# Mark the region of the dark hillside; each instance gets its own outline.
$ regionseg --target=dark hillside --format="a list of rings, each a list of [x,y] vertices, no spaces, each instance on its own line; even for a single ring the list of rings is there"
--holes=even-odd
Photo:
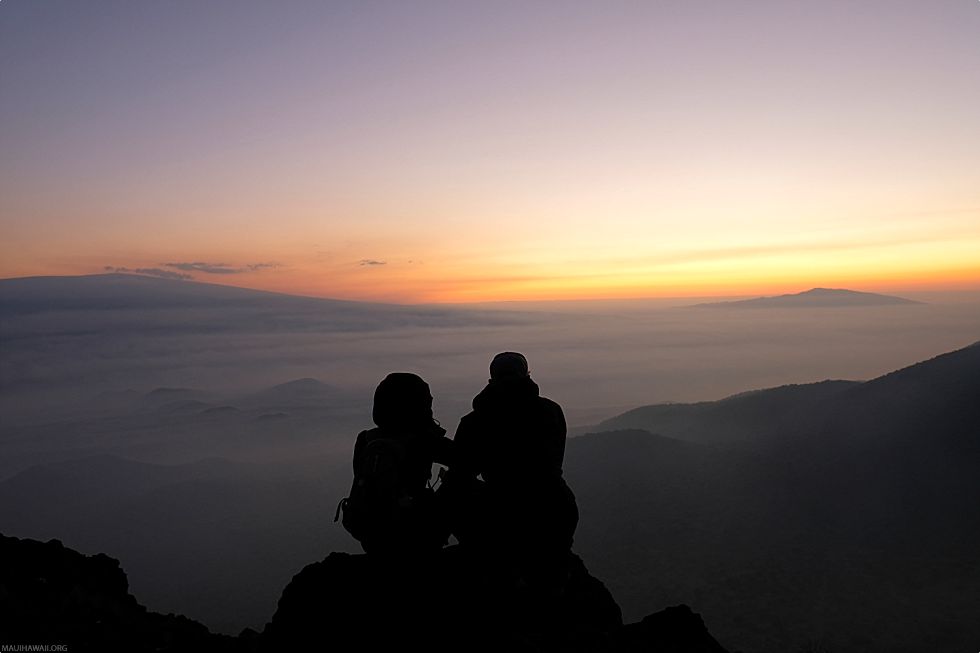
[[[586,557],[618,541],[618,556],[594,564],[620,596],[626,616],[639,604],[655,604],[670,595],[699,605],[724,641],[744,650],[773,651],[800,650],[809,639],[831,650],[894,651],[959,650],[980,637],[972,615],[980,608],[980,572],[975,564],[976,542],[980,541],[980,388],[980,346],[973,345],[862,383],[829,382],[744,393],[718,402],[643,407],[602,424],[644,426],[685,442],[637,432],[598,433],[569,442],[567,474],[580,493],[583,518],[578,540]]]

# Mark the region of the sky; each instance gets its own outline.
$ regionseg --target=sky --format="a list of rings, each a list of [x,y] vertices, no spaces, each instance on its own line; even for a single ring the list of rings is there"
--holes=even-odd
[[[403,302],[435,302],[766,294],[826,286],[878,291],[980,289],[980,3],[975,0],[540,2],[336,2],[0,0],[0,277],[134,272],[326,297]]]

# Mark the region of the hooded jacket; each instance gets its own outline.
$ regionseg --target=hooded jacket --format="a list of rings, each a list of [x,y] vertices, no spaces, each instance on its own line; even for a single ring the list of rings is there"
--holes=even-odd
[[[405,447],[404,466],[400,473],[403,492],[415,497],[427,488],[434,462],[447,463],[450,456],[451,441],[444,437],[445,432],[432,417],[432,397],[428,385],[416,374],[397,372],[388,375],[378,386],[375,393],[372,416],[377,427],[358,434],[355,444],[353,466],[356,474],[365,449],[372,440],[384,438],[397,441]]]
[[[562,470],[566,433],[566,424],[561,407],[554,401],[540,396],[539,387],[528,377],[516,379],[493,379],[473,400],[473,411],[462,418],[454,438],[456,466],[468,476],[482,475],[490,490],[505,493],[525,493],[563,487]]]

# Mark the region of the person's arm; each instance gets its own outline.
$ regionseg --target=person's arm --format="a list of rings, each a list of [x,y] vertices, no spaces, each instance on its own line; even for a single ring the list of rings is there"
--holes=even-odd
[[[435,463],[448,467],[453,467],[455,458],[455,443],[450,439],[444,436],[437,436],[432,443],[432,456]]]

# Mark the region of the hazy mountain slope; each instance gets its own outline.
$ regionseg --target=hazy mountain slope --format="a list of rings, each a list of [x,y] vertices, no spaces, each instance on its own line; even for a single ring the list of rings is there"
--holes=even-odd
[[[605,423],[631,420],[679,437],[729,440],[728,449],[633,432],[591,434],[569,441],[565,470],[579,497],[582,514],[577,540],[583,555],[620,598],[627,618],[635,606],[668,599],[697,602],[724,641],[747,651],[792,651],[816,642],[830,650],[894,651],[957,650],[980,636],[973,614],[980,605],[980,572],[975,564],[976,542],[980,541],[980,446],[980,347],[972,345],[864,383],[826,383],[759,391],[704,404],[646,407]],[[617,556],[592,560],[591,555],[619,541]]]
[[[980,342],[970,346],[912,365],[854,387],[837,397],[830,408],[830,429],[863,439],[925,439],[940,447],[965,448],[975,452],[980,451]]]
[[[604,421],[588,430],[601,431],[628,429],[640,429],[694,442],[713,442],[724,443],[757,441],[773,437],[782,432],[799,430],[800,420],[825,402],[858,384],[850,381],[826,381],[820,383],[786,386],[743,393],[719,401],[690,404],[665,404],[640,407]]]
[[[908,367],[867,382],[834,381],[781,387],[744,393],[714,402],[644,406],[605,421],[589,430],[596,431],[636,428],[691,441],[737,444],[776,444],[823,447],[828,439],[840,440],[838,444],[862,445],[884,438],[914,436],[925,442],[933,432],[936,440],[957,441],[960,445],[976,447],[980,436],[980,365],[980,346],[973,345]]]

